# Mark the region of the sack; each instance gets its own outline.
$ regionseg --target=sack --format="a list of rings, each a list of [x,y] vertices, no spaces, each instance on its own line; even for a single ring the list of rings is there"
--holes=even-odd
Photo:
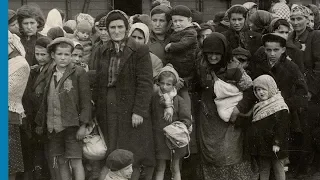
[[[229,120],[233,111],[234,107],[238,104],[238,102],[242,100],[243,96],[242,92],[234,85],[227,83],[220,79],[218,79],[214,84],[214,92],[216,96],[216,97],[214,101],[217,107],[218,115],[219,113],[220,118],[226,122],[229,122]]]
[[[94,135],[91,134],[86,136],[85,137],[83,140],[84,144],[83,145],[83,153],[84,157],[90,160],[101,160],[105,158],[107,150],[107,148],[106,144],[104,140],[104,137],[100,128],[96,120],[94,118],[94,127],[95,125],[98,129],[98,134]]]
[[[167,138],[166,141],[169,148],[169,149],[173,150],[172,149],[180,148],[184,147],[188,145],[190,141],[190,137],[189,132],[185,124],[179,121],[176,121],[171,124],[167,126],[163,129]]]

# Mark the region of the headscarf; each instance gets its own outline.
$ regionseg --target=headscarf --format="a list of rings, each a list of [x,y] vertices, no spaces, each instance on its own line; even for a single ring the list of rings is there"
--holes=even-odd
[[[129,31],[128,36],[129,37],[131,36],[134,31],[134,30],[139,29],[144,33],[145,40],[144,44],[147,44],[149,40],[150,34],[149,28],[147,27],[148,26],[142,23],[136,23],[132,25]]]
[[[47,36],[48,31],[52,28],[57,27],[61,27],[59,28],[63,29],[63,21],[62,17],[60,13],[57,9],[53,9],[49,11],[44,28],[40,33],[41,34],[45,36]]]
[[[249,10],[251,9],[255,6],[257,6],[257,4],[253,2],[247,2],[243,4],[244,7]]]
[[[286,19],[288,22],[290,19],[290,8],[284,3],[278,2],[280,3],[276,3],[273,7],[272,6],[271,13],[275,15],[275,17],[280,17],[278,18]]]
[[[273,18],[271,13],[268,12],[263,10],[257,10],[256,12],[251,15],[249,19],[260,31],[261,29],[261,33],[264,34],[268,31],[269,25],[271,22]]]
[[[112,18],[116,16],[119,15],[120,19],[124,21],[125,27],[126,25],[127,30],[129,30],[130,26],[129,28],[129,23],[128,16],[123,11],[119,10],[113,10],[109,12],[106,16],[105,23],[107,28],[112,20],[113,22],[114,20],[114,18]]]
[[[296,15],[300,16],[304,16],[308,19],[309,19],[310,11],[307,7],[301,5],[297,5],[299,6],[295,6],[294,9],[293,7],[291,11],[290,16],[294,16]]]
[[[256,87],[260,87],[268,91],[269,98],[267,100],[261,101],[256,104],[253,109],[253,122],[254,122],[258,121],[275,113],[284,109],[289,110],[289,109],[282,96],[280,92],[274,79],[269,75],[261,75],[253,81],[254,94],[257,96],[256,91]]]

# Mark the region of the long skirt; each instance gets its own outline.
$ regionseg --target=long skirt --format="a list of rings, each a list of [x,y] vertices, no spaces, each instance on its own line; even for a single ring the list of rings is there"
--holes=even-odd
[[[13,124],[9,124],[9,173],[10,175],[14,174],[18,172],[24,172],[24,167],[22,151],[21,143],[20,130],[19,125]]]

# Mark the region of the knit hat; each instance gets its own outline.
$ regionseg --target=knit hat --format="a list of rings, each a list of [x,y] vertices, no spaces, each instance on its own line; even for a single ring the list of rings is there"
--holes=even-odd
[[[47,47],[52,41],[52,39],[48,37],[44,37],[46,36],[42,37],[41,37],[36,40],[35,46],[40,46],[44,48],[48,48]]]
[[[192,12],[191,11],[187,6],[182,5],[178,5],[174,7],[171,12],[171,16],[178,15],[183,16],[189,18],[192,16]]]
[[[302,16],[306,16],[304,17],[309,18],[309,11],[307,7],[300,5],[297,6],[293,8],[292,9],[290,15],[291,16],[297,16],[295,15]]]
[[[243,59],[247,58],[245,59],[250,59],[251,55],[250,51],[247,50],[241,47],[239,47],[232,50],[232,55],[234,56],[238,56],[238,55],[246,57]]]
[[[192,20],[193,22],[197,22],[199,24],[203,23],[203,14],[200,12],[196,10],[192,9],[191,11],[192,15]]]
[[[225,36],[220,33],[216,32],[212,32],[208,37],[204,39],[203,44],[203,52],[206,53],[217,53],[223,55],[225,54],[227,46],[227,41],[225,37]]]
[[[82,32],[86,32],[91,33],[92,31],[92,27],[88,21],[82,21],[78,23],[76,28],[78,32],[79,31]]]
[[[10,9],[8,11],[8,24],[10,24],[16,20],[17,19],[17,15],[15,11]]]
[[[104,27],[108,27],[111,21],[119,20],[123,20],[126,28],[128,31],[129,26],[128,17],[123,11],[119,10],[113,10],[109,12],[106,16],[106,20],[105,24],[106,26]]]
[[[281,35],[277,33],[269,33],[262,36],[262,43],[264,46],[266,42],[280,42],[280,45],[284,47],[285,47],[286,43],[286,38]]]
[[[144,33],[145,41],[144,43],[147,44],[149,40],[150,32],[148,26],[142,23],[136,23],[132,25],[129,31],[128,36],[129,37],[131,36],[134,31],[134,30],[139,29]]]
[[[279,92],[277,85],[274,79],[269,75],[262,75],[253,80],[253,85],[254,91],[255,93],[255,89],[258,87],[262,88],[268,91],[269,97],[271,97],[275,95]]]
[[[158,74],[156,78],[158,79],[159,75],[164,72],[171,72],[175,76],[177,81],[179,81],[180,77],[179,79],[179,75],[178,73],[174,68],[172,64],[169,63],[161,69]]]
[[[99,21],[99,23],[98,27],[107,27],[106,22],[107,16],[102,17]]]
[[[72,49],[74,46],[74,42],[68,38],[64,37],[59,37],[55,39],[47,46],[48,52],[52,52],[54,48],[57,44],[63,43],[67,43],[67,44],[71,45]]]
[[[91,27],[91,29],[94,25],[94,19],[91,15],[83,13],[78,13],[80,14],[76,15],[76,19],[75,17],[77,24],[78,24],[83,21],[85,21],[89,22],[89,23]]]
[[[47,36],[53,40],[59,37],[64,37],[64,33],[63,29],[60,28],[62,27],[54,27],[48,30],[50,31],[47,32]]]
[[[106,166],[112,171],[118,171],[132,164],[134,160],[133,155],[133,153],[127,150],[119,149],[117,149],[110,153],[110,154],[107,158],[106,162]]]

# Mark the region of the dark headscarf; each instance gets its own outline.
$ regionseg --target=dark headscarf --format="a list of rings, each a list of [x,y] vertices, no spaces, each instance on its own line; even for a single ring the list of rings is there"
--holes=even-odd
[[[258,28],[257,32],[264,34],[268,32],[269,25],[271,22],[273,18],[272,14],[266,11],[262,10],[258,10],[249,17],[250,21]]]

